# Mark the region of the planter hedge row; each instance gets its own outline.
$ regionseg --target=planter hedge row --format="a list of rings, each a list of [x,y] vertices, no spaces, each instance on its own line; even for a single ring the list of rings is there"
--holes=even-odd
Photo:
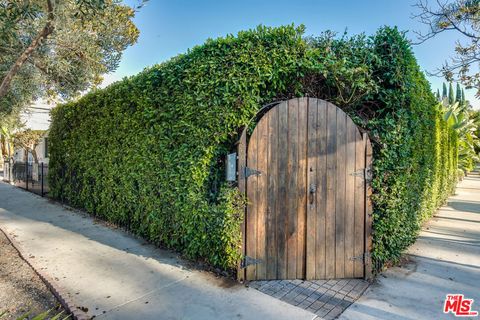
[[[382,28],[373,36],[336,37],[330,33],[305,39],[303,27],[285,26],[277,28],[262,27],[206,42],[166,62],[149,68],[137,75],[115,83],[102,90],[95,90],[76,101],[57,106],[52,112],[52,122],[49,135],[50,165],[49,179],[51,196],[87,211],[93,215],[120,225],[157,244],[176,249],[193,259],[203,259],[210,264],[226,269],[234,268],[239,259],[239,226],[243,217],[244,200],[235,187],[226,183],[223,176],[224,157],[232,148],[241,128],[248,123],[262,105],[276,100],[308,95],[332,101],[351,115],[355,122],[370,133],[374,148],[374,258],[379,268],[385,261],[397,259],[402,251],[413,242],[422,222],[431,215],[453,190],[456,180],[456,135],[443,120],[441,111],[404,35],[395,28]]]

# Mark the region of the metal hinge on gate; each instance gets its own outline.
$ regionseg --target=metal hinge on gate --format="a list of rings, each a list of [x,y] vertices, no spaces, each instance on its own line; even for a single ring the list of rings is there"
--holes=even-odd
[[[262,260],[258,259],[255,259],[251,257],[247,256],[245,256],[241,261],[241,265],[240,265],[242,269],[248,267],[249,265],[253,265],[262,263]]]
[[[261,174],[261,171],[247,167],[245,167],[244,170],[245,178],[247,178],[253,175],[258,176],[262,175]]]
[[[372,180],[372,172],[370,167],[365,167],[367,168],[361,169],[350,174],[351,175],[357,177],[359,177],[367,181],[367,182]]]
[[[370,257],[370,253],[368,252],[366,252],[358,256],[350,257],[349,261],[350,260],[352,261],[361,260],[364,264],[366,260],[366,259]]]

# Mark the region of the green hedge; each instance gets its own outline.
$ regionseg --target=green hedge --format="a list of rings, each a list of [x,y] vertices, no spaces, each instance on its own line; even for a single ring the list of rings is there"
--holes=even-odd
[[[191,258],[204,259],[209,263],[226,269],[235,267],[238,260],[239,232],[244,201],[235,188],[225,182],[223,177],[224,157],[232,148],[240,130],[255,114],[262,105],[280,99],[308,95],[332,101],[349,113],[357,124],[370,132],[374,147],[374,259],[380,263],[398,258],[402,250],[414,240],[420,225],[445,199],[455,185],[456,167],[456,134],[447,127],[427,81],[419,69],[404,35],[394,28],[382,28],[372,37],[359,36],[338,38],[326,33],[317,38],[303,38],[303,27],[286,26],[277,28],[262,27],[223,38],[212,40],[166,62],[147,69],[139,74],[88,94],[77,101],[57,106],[52,113],[52,122],[49,135],[50,157],[49,179],[51,196],[85,210],[94,215],[123,226],[155,243],[179,250]]]
[[[373,51],[380,58],[374,65],[374,73],[381,75],[382,82],[380,90],[372,96],[372,101],[384,107],[375,109],[376,113],[367,126],[373,139],[377,141],[374,145],[374,179],[372,185],[374,192],[373,198],[374,208],[374,244],[373,258],[378,268],[390,260],[396,261],[404,249],[414,242],[422,223],[429,218],[454,190],[457,179],[457,155],[458,143],[455,130],[448,127],[443,118],[442,108],[435,99],[428,83],[419,68],[408,43],[397,30],[387,28],[378,32],[373,42]]]

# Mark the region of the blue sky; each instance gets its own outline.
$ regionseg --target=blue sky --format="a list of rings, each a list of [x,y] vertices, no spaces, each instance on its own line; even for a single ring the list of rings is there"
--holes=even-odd
[[[126,50],[117,71],[105,77],[106,85],[125,76],[136,74],[146,67],[166,60],[196,45],[201,44],[208,38],[213,38],[255,27],[260,24],[274,26],[293,23],[297,25],[302,24],[306,25],[306,35],[314,35],[328,29],[342,33],[346,28],[350,34],[364,33],[372,34],[382,25],[396,25],[402,30],[407,30],[409,39],[417,40],[414,31],[424,30],[424,26],[411,17],[418,10],[414,6],[416,0],[364,0],[360,1],[346,0],[341,1],[311,0],[273,0],[255,1],[251,0],[235,1],[220,1],[206,0],[202,1],[182,0],[151,0],[136,15],[135,22],[141,32],[138,43]],[[415,54],[422,69],[432,71],[441,66],[443,62],[453,55],[455,42],[461,36],[457,33],[449,31],[423,44],[414,46]],[[474,98],[474,90],[468,90],[465,95],[478,110],[480,102]],[[443,79],[429,76],[433,88],[441,87]],[[126,4],[136,4],[139,0],[126,0]]]
[[[262,1],[244,0],[231,1],[227,0],[220,1],[206,0],[202,1],[184,0],[151,0],[136,14],[135,23],[141,32],[137,43],[125,51],[119,67],[114,73],[105,76],[104,85],[139,72],[151,65],[162,62],[196,45],[202,44],[207,38],[214,38],[247,29],[254,28],[258,25],[276,26],[293,23],[297,25],[302,24],[306,25],[306,35],[315,35],[327,29],[342,32],[347,29],[350,34],[364,33],[372,34],[383,25],[396,25],[402,30],[409,31],[407,36],[415,40],[416,36],[412,31],[421,31],[425,27],[411,17],[417,10],[413,6],[416,0],[345,0],[341,1],[311,0],[266,0]],[[454,53],[455,41],[461,36],[457,33],[452,32],[442,34],[421,45],[413,46],[418,61],[423,70],[433,71]],[[476,109],[480,109],[480,101],[474,98],[474,90],[467,90],[466,95]],[[434,77],[428,77],[434,89],[441,87],[442,79]],[[138,4],[138,0],[124,0],[129,5]]]

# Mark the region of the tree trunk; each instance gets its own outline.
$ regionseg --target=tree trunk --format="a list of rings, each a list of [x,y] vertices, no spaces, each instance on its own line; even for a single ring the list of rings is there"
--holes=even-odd
[[[13,145],[8,137],[7,141],[8,155],[9,162],[11,158],[12,160],[12,155],[14,152]]]
[[[2,158],[6,158],[7,156],[7,143],[6,138],[2,135],[0,138],[1,149],[2,157]]]
[[[39,163],[38,156],[36,150],[36,146],[38,145],[34,145],[32,149],[31,148],[31,153],[33,157],[34,161],[34,163],[38,163],[37,164]]]
[[[9,89],[13,77],[17,74],[19,70],[25,62],[38,47],[44,39],[48,37],[54,30],[53,22],[54,18],[53,11],[53,6],[51,1],[47,0],[48,14],[48,18],[46,23],[44,27],[28,47],[26,48],[13,65],[3,79],[0,88],[0,99],[4,97],[7,93]]]

